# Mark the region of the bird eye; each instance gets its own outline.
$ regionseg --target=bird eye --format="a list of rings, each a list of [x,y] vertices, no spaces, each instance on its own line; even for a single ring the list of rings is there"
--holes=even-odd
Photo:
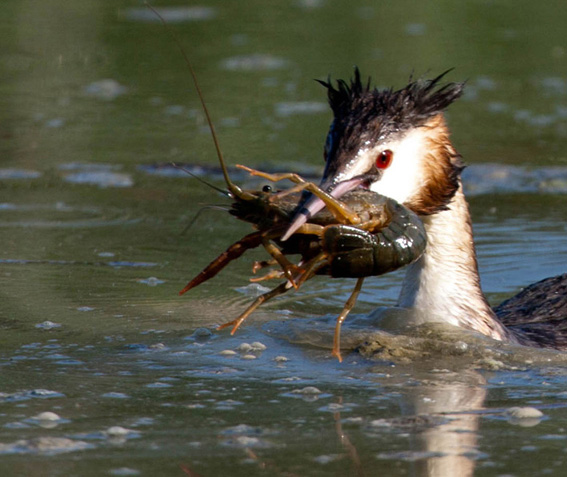
[[[379,169],[385,169],[389,167],[390,166],[393,159],[393,153],[391,150],[387,149],[379,153],[377,158],[376,159],[376,167]]]

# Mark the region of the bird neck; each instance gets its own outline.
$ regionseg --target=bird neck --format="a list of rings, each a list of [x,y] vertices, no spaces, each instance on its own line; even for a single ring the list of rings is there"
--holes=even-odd
[[[413,309],[424,322],[445,322],[458,326],[477,331],[498,340],[506,340],[511,337],[507,329],[499,322],[483,294],[481,288],[469,210],[460,183],[457,191],[448,205],[447,209],[422,218],[426,230],[428,242],[425,252],[420,259],[408,267],[398,302],[399,306]]]

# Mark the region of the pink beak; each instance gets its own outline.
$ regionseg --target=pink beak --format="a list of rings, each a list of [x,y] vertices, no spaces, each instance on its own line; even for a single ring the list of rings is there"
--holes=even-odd
[[[316,196],[312,196],[295,216],[290,225],[280,240],[285,241],[313,216],[325,207],[323,200]],[[347,192],[356,188],[366,180],[362,177],[357,177],[352,179],[340,182],[330,191],[330,195],[337,199],[344,195]]]

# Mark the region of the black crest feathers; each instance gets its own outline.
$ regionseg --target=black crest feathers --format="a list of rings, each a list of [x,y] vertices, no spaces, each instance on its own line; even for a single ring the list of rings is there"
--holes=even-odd
[[[359,69],[355,67],[354,78],[349,82],[338,79],[336,89],[332,84],[331,80],[323,81],[317,80],[327,89],[329,103],[336,119],[340,120],[354,114],[358,116],[358,120],[368,121],[380,117],[384,127],[388,123],[395,123],[398,130],[421,125],[433,116],[443,111],[454,101],[462,95],[464,83],[450,83],[442,84],[442,80],[451,70],[446,71],[433,79],[410,79],[409,84],[400,90],[387,89],[383,90],[371,89],[370,78],[366,84],[362,83]]]

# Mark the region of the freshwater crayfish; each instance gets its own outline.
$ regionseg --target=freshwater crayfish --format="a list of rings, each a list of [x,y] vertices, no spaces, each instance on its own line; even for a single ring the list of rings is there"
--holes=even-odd
[[[334,195],[326,192],[314,183],[306,181],[295,173],[268,174],[242,166],[237,166],[255,175],[276,183],[287,178],[297,186],[275,193],[269,186],[257,191],[244,191],[231,181],[214,128],[192,65],[179,40],[156,10],[148,5],[170,32],[181,51],[190,72],[210,130],[229,195],[235,201],[229,212],[240,219],[252,223],[257,230],[247,235],[233,244],[206,267],[180,291],[180,295],[213,277],[232,261],[240,257],[245,251],[262,245],[271,256],[271,260],[254,264],[253,270],[277,264],[281,270],[274,270],[256,281],[274,278],[286,278],[283,283],[257,298],[239,317],[217,328],[221,329],[232,326],[232,335],[247,317],[263,303],[301,285],[316,275],[357,278],[356,285],[336,321],[332,354],[342,361],[340,350],[340,331],[342,323],[353,307],[366,277],[384,274],[414,262],[423,254],[426,244],[426,234],[422,223],[418,216],[395,201],[365,189],[371,179],[376,179],[377,171],[351,179],[349,192]],[[295,220],[291,231],[292,220],[305,201],[301,197],[306,192],[323,201],[325,208],[319,209],[299,224]],[[287,256],[299,254],[301,258],[296,265]]]
[[[263,277],[251,281],[284,277],[284,282],[256,299],[237,319],[221,325],[218,329],[232,326],[232,335],[247,317],[263,303],[301,285],[315,275],[328,275],[335,278],[343,277],[358,278],[354,289],[338,317],[336,322],[332,354],[342,361],[340,350],[340,331],[343,321],[354,306],[365,277],[384,274],[411,263],[421,256],[426,246],[426,237],[422,222],[415,214],[393,200],[361,188],[346,193],[339,200],[326,193],[313,183],[304,181],[299,175],[291,173],[269,174],[241,166],[236,166],[255,175],[276,182],[287,178],[298,186],[275,193],[270,186],[258,191],[244,191],[230,181],[222,154],[219,158],[231,197],[235,200],[229,212],[240,219],[252,223],[257,230],[233,244],[206,267],[179,293],[182,294],[213,277],[232,261],[240,257],[245,251],[262,245],[272,258],[268,261],[254,264],[253,271],[275,264],[280,265],[280,270],[273,270]],[[303,224],[284,242],[281,238],[302,201],[301,193],[304,189],[322,199],[326,206]],[[297,254],[301,257],[297,265],[289,261],[288,256]]]

